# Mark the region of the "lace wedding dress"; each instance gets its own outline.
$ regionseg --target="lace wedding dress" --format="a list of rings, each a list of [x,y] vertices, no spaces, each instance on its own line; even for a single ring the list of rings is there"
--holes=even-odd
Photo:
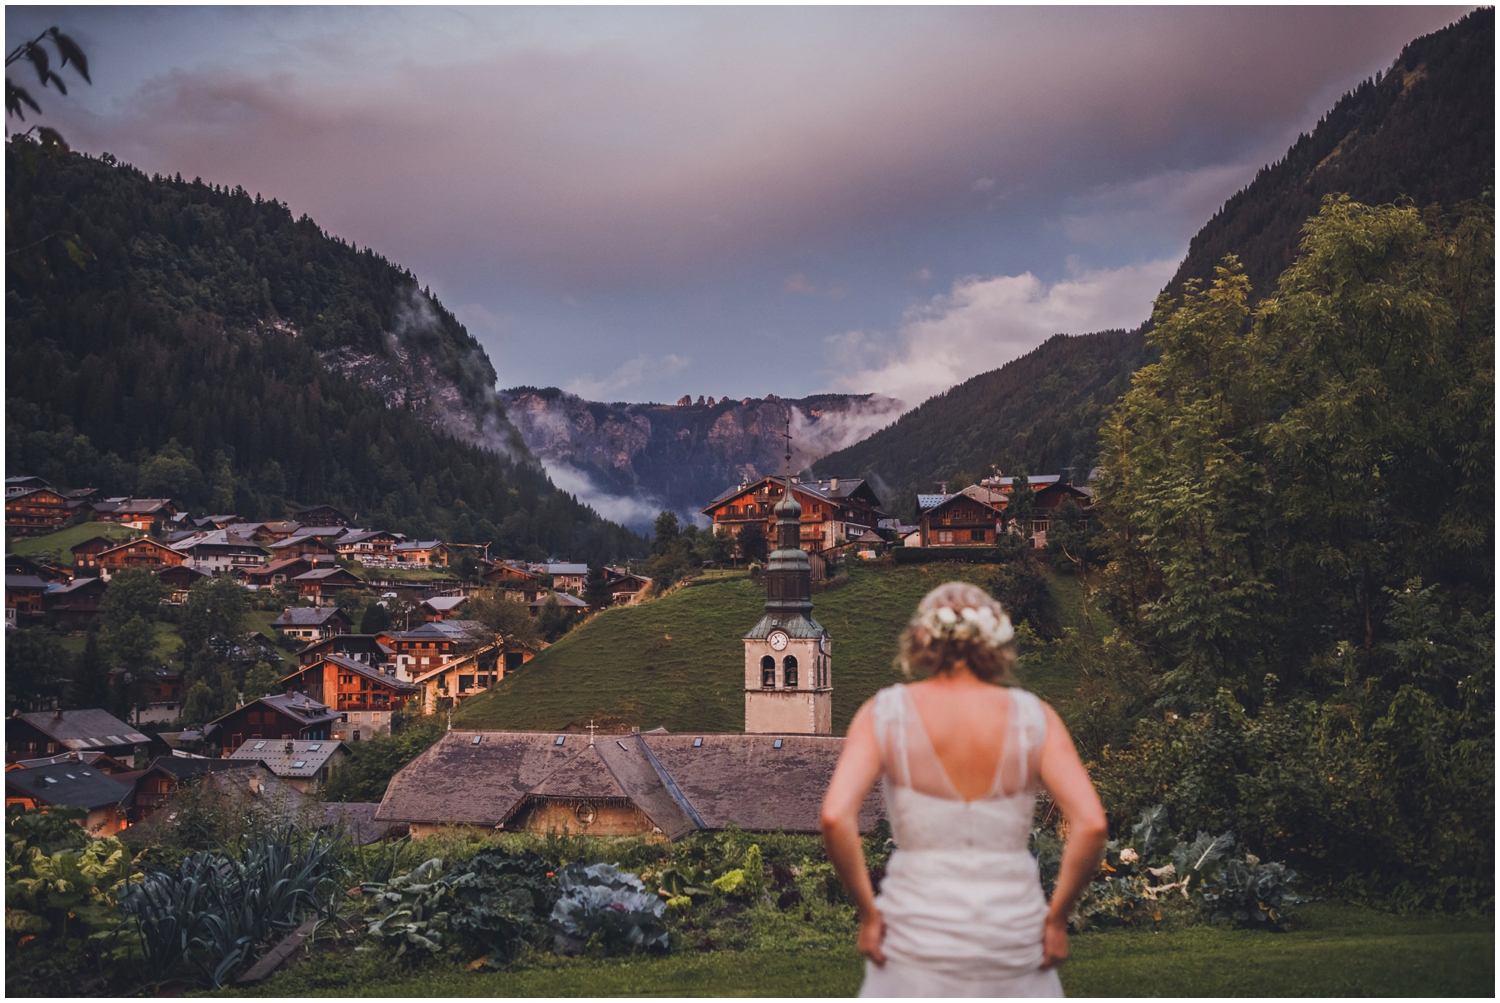
[[[1048,725],[1039,699],[1023,690],[1008,688],[1005,737],[990,791],[970,802],[959,794],[935,752],[907,687],[897,684],[880,691],[873,700],[873,719],[882,754],[884,793],[895,843],[876,902],[885,923],[883,967],[867,961],[862,997],[939,996],[1062,996],[1056,970],[1041,971],[1043,926],[1048,907],[1041,888],[1037,866],[1027,847],[1035,803],[1037,766]]]

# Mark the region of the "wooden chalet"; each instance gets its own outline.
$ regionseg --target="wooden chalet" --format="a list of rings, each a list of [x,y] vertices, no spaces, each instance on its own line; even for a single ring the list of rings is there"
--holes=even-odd
[[[270,528],[270,524],[262,522],[242,522],[231,523],[224,527],[225,531],[264,547],[281,538],[276,535]]]
[[[303,598],[318,603],[334,597],[340,591],[347,588],[362,587],[365,583],[350,572],[340,567],[320,568],[306,572],[291,579],[291,583],[297,586]]]
[[[155,575],[167,587],[167,594],[163,601],[171,605],[179,605],[184,602],[193,585],[200,581],[210,579],[210,574],[184,564],[158,570]]]
[[[445,620],[425,624],[410,631],[389,633],[379,636],[389,639],[389,645],[396,653],[397,674],[400,679],[414,679],[458,657],[494,644],[497,636],[480,622],[468,620]]]
[[[390,558],[393,547],[400,541],[396,535],[385,531],[364,531],[350,533],[336,538],[334,546],[339,555],[347,559],[362,559],[370,557]]]
[[[118,805],[132,791],[130,786],[93,765],[70,757],[25,768],[5,772],[6,807],[17,806],[28,809],[67,808],[81,809],[88,814],[77,822],[93,836],[109,836],[124,828],[125,822]]]
[[[302,508],[294,514],[293,519],[304,526],[327,526],[334,525],[347,527],[353,524],[353,519],[331,505],[325,504],[319,504]]]
[[[652,580],[648,577],[617,568],[606,568],[608,577],[607,586],[614,605],[634,605],[639,603]]]
[[[580,598],[565,592],[546,592],[527,604],[532,617],[537,617],[548,602],[555,600],[562,609],[579,617],[586,615],[592,609],[587,602]]]
[[[54,585],[34,575],[16,575],[7,573],[6,577],[5,596],[5,617],[8,626],[21,625],[39,620],[44,614],[43,595]]]
[[[336,655],[382,669],[395,666],[396,649],[388,643],[389,636],[380,634],[342,633],[311,642],[298,652],[299,664],[306,666],[332,655]]]
[[[185,557],[185,562],[200,570],[216,576],[242,568],[253,569],[264,565],[268,558],[268,551],[252,541],[223,530],[215,530],[173,543],[172,548]]]
[[[304,641],[320,640],[337,634],[348,633],[353,625],[348,615],[336,607],[286,607],[281,615],[272,623],[272,627],[292,639]]]
[[[219,758],[207,758],[195,756],[160,756],[153,759],[144,770],[130,779],[130,787],[119,803],[129,824],[134,825],[144,822],[166,806],[173,796],[183,785],[200,779],[212,773],[244,774],[258,764]]]
[[[7,480],[6,515],[6,528],[9,535],[16,538],[38,536],[54,532],[70,524],[75,514],[69,509],[67,497],[38,478],[26,478],[40,484],[11,492],[11,483]]]
[[[210,722],[204,729],[205,738],[229,750],[237,749],[247,739],[289,739],[315,740],[332,738],[332,727],[340,721],[340,716],[324,703],[298,691],[262,697]]]
[[[4,478],[6,499],[34,490],[52,487],[51,483],[44,478],[34,475],[21,475]]]
[[[792,492],[802,508],[800,542],[802,550],[818,553],[832,549],[848,541],[854,528],[874,530],[883,516],[878,498],[865,480],[837,478],[803,481],[793,477]],[[747,524],[759,524],[769,543],[775,536],[774,508],[785,492],[785,483],[782,478],[767,477],[750,484],[743,484],[720,495],[700,511],[712,520],[714,532],[724,529],[735,535]]]
[[[125,761],[133,761],[138,752],[144,754],[150,743],[150,738],[102,709],[82,709],[24,713],[16,712],[6,719],[6,763],[69,752],[99,751]]]
[[[417,686],[396,676],[394,668],[389,671],[358,661],[336,655],[329,655],[317,661],[301,666],[282,680],[283,687],[304,692],[338,713],[338,720],[331,722],[332,738],[345,741],[354,741],[390,733],[391,716],[419,691]]]
[[[467,596],[461,595],[453,596],[434,596],[424,599],[418,606],[418,610],[426,622],[434,622],[461,617],[461,608],[467,600]]]
[[[42,596],[42,603],[47,621],[58,630],[68,632],[85,630],[98,617],[103,598],[107,590],[107,583],[103,578],[80,577],[65,585],[56,586]]]
[[[71,549],[75,573],[88,572],[96,573],[100,566],[98,559],[100,554],[120,546],[123,540],[102,535],[97,535],[75,545]]]
[[[481,573],[481,581],[500,590],[509,598],[523,602],[530,602],[543,592],[540,575],[526,568],[507,563],[495,563],[487,566]]]
[[[338,556],[333,541],[316,536],[299,534],[279,540],[269,546],[273,563],[300,557],[304,558],[321,557],[331,560]]]
[[[919,547],[993,547],[1002,529],[1003,514],[1001,509],[963,493],[947,495],[918,495],[920,513],[919,526],[920,538]]]
[[[268,564],[251,567],[242,567],[230,572],[234,577],[248,585],[253,585],[259,588],[273,587],[312,570],[336,566],[331,558],[321,558],[309,556],[274,560]]]
[[[552,577],[554,589],[561,591],[572,591],[576,593],[581,593],[585,585],[589,569],[587,564],[577,563],[548,563],[546,567],[546,573]]]
[[[51,584],[65,584],[73,580],[74,574],[69,568],[47,558],[39,558],[35,559],[15,554],[6,554],[6,575],[31,575]]]
[[[138,499],[127,497],[116,497],[93,503],[92,507],[97,521],[119,523],[146,533],[158,533],[178,514],[170,499]]]
[[[199,531],[218,530],[223,530],[233,524],[240,522],[242,517],[238,514],[216,514],[190,520]]]
[[[101,575],[105,577],[122,570],[141,568],[155,571],[163,568],[181,565],[187,562],[187,556],[171,547],[148,538],[144,537],[122,543],[98,553],[95,559]]]
[[[402,541],[393,545],[390,552],[391,559],[396,562],[421,566],[446,566],[448,562],[448,552],[442,541],[430,540],[428,541]]]

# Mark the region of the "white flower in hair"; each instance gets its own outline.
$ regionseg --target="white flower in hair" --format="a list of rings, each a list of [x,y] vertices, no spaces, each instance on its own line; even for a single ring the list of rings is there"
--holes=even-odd
[[[997,616],[991,607],[963,607],[959,612],[945,606],[927,610],[918,617],[918,622],[932,633],[939,636],[965,640],[979,640],[992,647],[997,647],[1011,641],[1014,637],[1014,629],[1008,616],[1002,612]]]

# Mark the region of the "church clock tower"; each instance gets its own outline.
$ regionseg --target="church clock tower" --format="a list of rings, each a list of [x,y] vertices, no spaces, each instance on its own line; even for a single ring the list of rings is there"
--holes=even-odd
[[[745,729],[747,733],[832,734],[831,636],[812,617],[809,559],[800,546],[802,508],[793,495],[790,475],[786,477],[783,497],[776,506],[776,548],[769,556],[765,572],[767,594],[765,614],[745,637]]]

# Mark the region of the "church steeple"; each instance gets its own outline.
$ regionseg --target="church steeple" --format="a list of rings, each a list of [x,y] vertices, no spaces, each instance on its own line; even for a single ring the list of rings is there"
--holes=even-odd
[[[831,637],[812,617],[811,570],[808,554],[801,548],[801,506],[795,497],[791,468],[790,430],[788,413],[786,460],[782,497],[775,506],[775,550],[769,555],[765,571],[766,589],[765,614],[745,638],[746,732],[755,733],[831,734]]]

